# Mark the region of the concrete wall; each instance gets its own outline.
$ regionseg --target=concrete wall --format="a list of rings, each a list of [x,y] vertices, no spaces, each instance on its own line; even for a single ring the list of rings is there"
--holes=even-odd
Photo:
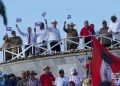
[[[84,75],[85,71],[84,69],[81,65],[79,60],[77,59],[81,58],[85,58],[89,56],[91,56],[91,52],[89,52],[88,52],[86,57],[86,55],[85,53],[81,53],[68,55],[52,56],[50,57],[40,58],[32,60],[21,61],[17,62],[11,63],[0,65],[0,71],[4,72],[2,73],[6,73],[8,74],[13,73],[17,75],[18,76],[20,76],[21,72],[24,71],[29,70],[33,70],[39,74],[37,76],[38,78],[43,71],[43,67],[47,65],[51,67],[51,70],[55,77],[57,77],[59,69],[64,69],[65,71],[66,76],[69,76],[70,74],[70,68],[73,67],[78,68],[76,69]],[[113,53],[118,56],[120,56],[120,51],[110,51]],[[86,61],[85,60],[82,64],[84,65]]]

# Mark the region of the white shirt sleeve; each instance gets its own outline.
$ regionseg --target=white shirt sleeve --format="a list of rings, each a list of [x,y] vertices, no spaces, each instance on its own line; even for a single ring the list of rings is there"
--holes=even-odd
[[[58,78],[56,78],[54,84],[56,86],[57,86],[57,82]]]
[[[50,27],[45,28],[50,32],[52,32],[52,28]]]
[[[79,75],[80,81],[83,81],[83,76],[81,75]]]
[[[27,33],[22,32],[19,27],[18,29],[17,27],[18,32],[23,36],[27,36]]]

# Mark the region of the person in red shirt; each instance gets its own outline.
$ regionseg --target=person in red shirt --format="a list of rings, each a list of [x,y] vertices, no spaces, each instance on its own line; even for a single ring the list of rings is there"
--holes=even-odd
[[[51,72],[50,73],[50,68],[51,67],[47,66],[43,69],[44,71],[44,72],[40,77],[40,86],[53,86],[54,85],[53,81],[54,83],[55,79]]]
[[[91,43],[89,43],[87,42],[91,41],[91,36],[89,35],[95,35],[95,33],[94,29],[89,26],[89,22],[88,21],[84,21],[84,26],[81,30],[80,32],[80,36],[83,36],[84,38],[84,43],[88,43],[86,46],[91,47]],[[88,47],[84,47],[86,48]]]
[[[92,59],[93,58],[89,57],[87,59],[86,68],[85,66],[86,70],[86,76],[90,77],[88,76],[90,76],[90,71],[91,67],[90,69]]]

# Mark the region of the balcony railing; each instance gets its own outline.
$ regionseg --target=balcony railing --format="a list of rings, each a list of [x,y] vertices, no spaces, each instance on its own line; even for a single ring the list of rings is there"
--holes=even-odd
[[[33,48],[34,49],[35,48],[36,49],[37,48],[42,49],[45,51],[43,53],[39,53],[40,55],[51,54],[52,53],[56,53],[56,51],[54,51],[50,50],[59,44],[63,44],[61,45],[61,49],[62,47],[61,52],[66,52],[71,50],[67,50],[67,42],[71,43],[76,44],[78,45],[77,50],[84,49],[86,47],[88,49],[92,49],[92,47],[91,46],[87,46],[87,44],[91,43],[93,41],[89,41],[86,43],[84,43],[85,35],[84,37],[80,36],[79,38],[80,42],[78,43],[74,41],[70,40],[71,38],[65,38],[60,40],[62,41],[60,41],[55,45],[52,47],[50,47],[50,41],[47,42],[47,48],[41,47],[37,45],[39,44],[31,44],[29,47],[25,48],[24,49],[25,45],[17,46],[9,48],[9,49],[2,49],[3,55],[3,62],[5,62],[5,59],[6,55],[5,57],[6,53],[5,55],[6,52],[12,55],[12,57],[11,61],[15,60],[16,59],[22,58],[26,58],[24,54],[28,49],[32,48],[32,52],[34,52]],[[111,43],[109,47],[107,48],[112,48],[119,44],[120,44],[120,41],[116,40],[114,40],[110,37],[109,37],[106,35],[93,35],[96,36],[97,39],[99,39],[101,44],[104,42],[102,42],[102,38],[103,38],[107,40],[110,40]],[[13,52],[9,50],[10,49],[15,49],[13,48],[17,48],[18,53]],[[18,47],[21,47],[23,49],[21,50],[23,51],[19,52],[20,51]],[[111,42],[116,41],[116,43],[114,44]],[[73,38],[71,39],[77,38],[75,37],[71,37]],[[89,36],[94,36],[92,35],[91,35]]]

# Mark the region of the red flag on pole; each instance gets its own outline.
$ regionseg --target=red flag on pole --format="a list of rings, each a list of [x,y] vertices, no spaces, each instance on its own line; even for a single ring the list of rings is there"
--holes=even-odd
[[[110,71],[106,69],[106,71],[112,72],[108,74],[110,75],[108,76],[112,76],[112,73],[118,73],[120,70],[120,58],[118,58],[118,57],[114,55],[101,45],[98,40],[94,37],[92,37],[93,43],[92,56],[91,71],[92,82],[92,86],[98,86],[98,84],[102,81],[104,81],[102,79],[104,75],[101,74],[101,69],[103,73],[103,70],[104,72],[102,65],[103,67],[103,62],[107,63],[105,65],[105,66],[109,65],[108,69],[111,69],[111,71]],[[107,77],[110,78],[111,78],[112,81],[112,77]]]

